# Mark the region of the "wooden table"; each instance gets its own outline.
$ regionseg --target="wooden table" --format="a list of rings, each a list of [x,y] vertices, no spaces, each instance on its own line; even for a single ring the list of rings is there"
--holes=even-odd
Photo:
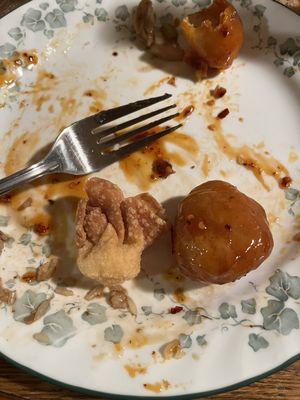
[[[94,398],[72,392],[42,381],[25,373],[4,361],[0,359],[0,400],[53,400],[58,399],[62,400],[83,399],[87,400]],[[295,363],[285,370],[279,372],[261,381],[235,391],[210,397],[210,399],[245,400],[272,400],[276,399],[293,400],[300,400],[300,361]],[[0,18],[20,5],[24,4],[29,0],[0,0]],[[300,0],[282,0],[282,2],[288,5],[300,14]]]

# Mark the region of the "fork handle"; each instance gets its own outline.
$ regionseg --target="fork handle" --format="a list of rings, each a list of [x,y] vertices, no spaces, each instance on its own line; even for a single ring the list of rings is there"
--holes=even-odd
[[[42,161],[27,168],[21,170],[0,180],[0,196],[1,196],[13,190],[18,188],[22,185],[33,180],[53,172],[60,166],[57,162],[48,162]]]

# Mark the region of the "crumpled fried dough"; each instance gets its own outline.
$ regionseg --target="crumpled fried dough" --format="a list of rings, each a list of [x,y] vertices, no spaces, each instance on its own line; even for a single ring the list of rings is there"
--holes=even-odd
[[[155,15],[153,5],[151,0],[142,0],[136,9],[133,16],[133,25],[137,35],[144,43],[147,48],[151,47],[155,41]]]
[[[142,232],[140,231],[139,239],[135,243],[127,244],[120,242],[115,230],[114,229],[111,224],[108,224],[98,243],[94,246],[88,241],[79,251],[78,259],[77,260],[79,268],[83,275],[96,280],[103,284],[105,286],[111,286],[133,278],[140,272],[140,261],[142,250],[144,246],[144,242]]]
[[[166,224],[164,212],[161,205],[150,195],[147,193],[142,193],[142,194],[126,199],[122,204],[123,209],[133,208],[136,212],[136,218],[139,224],[142,229],[145,243],[145,247],[150,246],[154,241],[166,228]]]
[[[97,178],[91,178],[86,185],[86,189],[88,196],[88,201],[81,200],[78,205],[76,224],[76,242],[78,249],[78,266],[83,275],[96,280],[105,286],[115,286],[138,275],[140,268],[141,257],[143,250],[153,242],[167,227],[167,223],[164,218],[164,211],[160,204],[148,193],[125,199],[120,189],[109,181]]]

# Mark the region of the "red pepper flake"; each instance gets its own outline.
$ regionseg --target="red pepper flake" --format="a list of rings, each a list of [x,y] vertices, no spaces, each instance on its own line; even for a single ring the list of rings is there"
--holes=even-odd
[[[292,181],[291,177],[287,176],[283,177],[279,182],[279,184],[281,188],[285,188],[289,187],[292,182]]]
[[[7,194],[0,197],[0,203],[5,203],[3,204],[11,203],[11,195]]]
[[[35,224],[33,228],[34,232],[40,235],[47,235],[49,231],[49,226],[45,225],[41,223],[36,223],[38,224]]]
[[[222,119],[223,119],[229,114],[229,110],[230,109],[226,108],[220,112],[217,116],[217,118]]]
[[[216,89],[211,90],[210,93],[215,99],[218,99],[222,97],[226,94],[226,90],[225,88],[218,85],[214,88]]]
[[[31,283],[36,281],[37,279],[36,271],[29,271],[25,273],[20,277],[22,278],[20,278],[22,282]]]
[[[183,309],[183,307],[181,306],[175,306],[171,308],[170,311],[171,314],[176,314],[182,311]]]
[[[171,164],[167,161],[161,158],[159,158],[155,160],[154,159],[152,167],[153,175],[154,180],[156,177],[165,179],[170,175],[175,173],[175,171],[173,169]]]

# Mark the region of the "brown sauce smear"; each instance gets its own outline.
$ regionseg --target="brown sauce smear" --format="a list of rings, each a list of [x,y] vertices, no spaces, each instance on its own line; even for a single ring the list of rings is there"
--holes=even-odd
[[[105,91],[103,90],[98,90],[88,90],[84,92],[84,96],[91,98],[92,101],[90,107],[89,105],[89,110],[91,114],[95,114],[104,109],[104,103],[107,98],[107,95]]]
[[[30,133],[25,131],[19,138],[18,137],[12,145],[8,153],[4,167],[4,171],[6,175],[10,175],[24,167],[39,141],[39,135]]]
[[[251,171],[264,188],[269,191],[270,189],[268,185],[265,181],[264,174],[272,177],[277,181],[279,186],[282,187],[282,178],[289,177],[289,173],[287,169],[283,164],[273,157],[267,152],[259,152],[247,145],[239,146],[232,146],[225,135],[224,135],[222,127],[222,121],[220,118],[216,118],[213,114],[214,110],[208,102],[211,97],[210,94],[209,85],[207,85],[208,91],[201,107],[203,117],[206,119],[207,127],[211,132],[214,139],[220,150],[230,159],[235,161],[240,165]]]
[[[132,154],[120,161],[120,166],[127,179],[138,186],[141,190],[148,190],[156,178],[153,174],[153,163],[158,159],[162,159],[168,161],[171,165],[175,164],[179,166],[186,166],[187,161],[181,154],[179,151],[170,150],[167,148],[168,144],[172,144],[183,150],[187,153],[193,156],[198,155],[199,148],[195,139],[188,135],[179,132],[175,132],[158,140],[149,146]],[[156,130],[150,130],[147,134],[153,134]]]
[[[33,229],[38,235],[49,235],[52,231],[51,213],[48,212],[49,207],[59,198],[81,198],[86,196],[84,188],[86,177],[57,174],[49,176],[45,177],[25,186],[19,191],[12,194],[10,198],[10,205],[13,211],[17,211],[18,218],[21,225]],[[8,153],[4,168],[5,174],[9,175],[23,168],[34,151],[40,137],[36,134],[31,134],[26,132],[14,141]],[[32,206],[23,210],[18,210],[28,198],[32,198]]]
[[[185,303],[187,299],[186,294],[185,296],[184,289],[180,287],[175,290],[173,295],[175,300],[179,303]]]

